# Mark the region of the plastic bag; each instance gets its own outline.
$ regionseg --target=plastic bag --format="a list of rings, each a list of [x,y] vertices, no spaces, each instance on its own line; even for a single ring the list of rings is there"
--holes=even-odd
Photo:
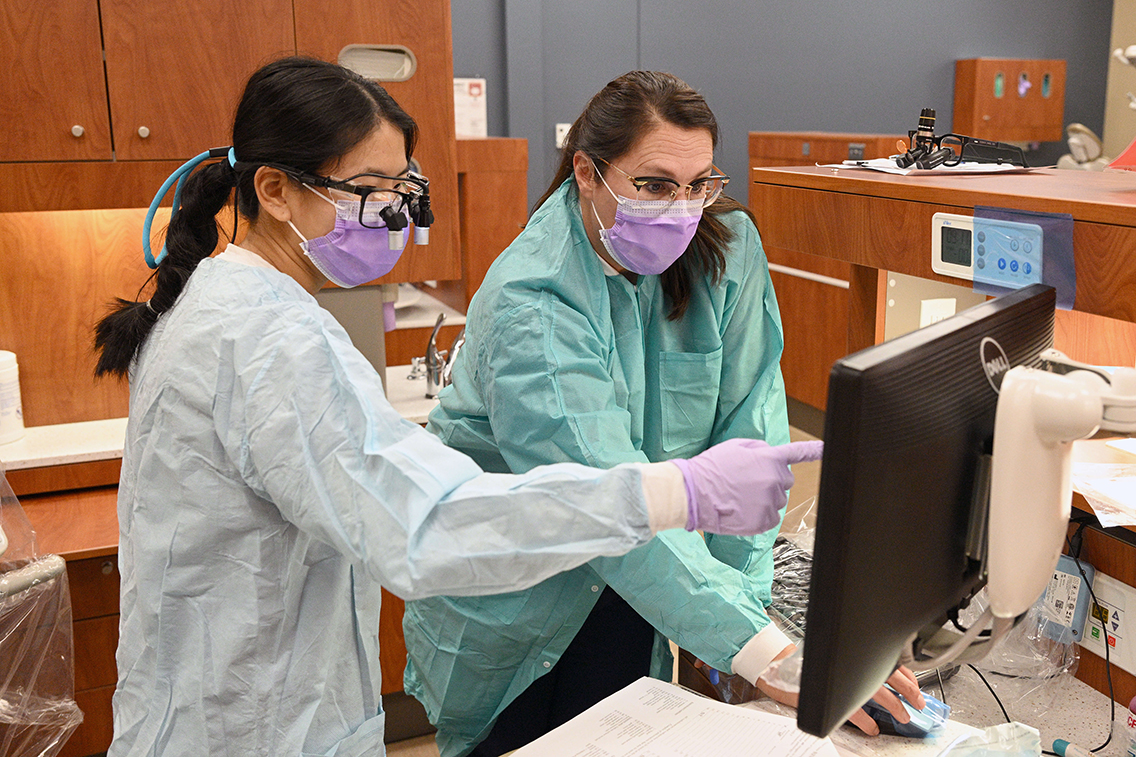
[[[1013,719],[1029,722],[1041,722],[1045,713],[1053,707],[1062,693],[1065,674],[1075,674],[1079,661],[1079,646],[1070,640],[1054,639],[1046,631],[1056,620],[1042,599],[1027,611],[1024,618],[999,641],[987,655],[973,664],[981,672]],[[975,597],[968,608],[960,613],[960,623],[966,627],[980,615],[988,604],[984,588]],[[982,696],[960,698],[960,706],[956,708],[956,716],[964,720],[972,714],[967,706],[971,701],[976,708],[990,707],[993,700]]]
[[[1008,757],[1030,757],[1041,754],[1040,736],[1037,729],[1017,722],[1012,722],[986,728],[982,734],[959,738],[940,753],[939,757]]]
[[[70,598],[64,562],[59,556],[38,554],[30,524],[0,468],[0,576],[0,660],[4,661],[0,669],[0,757],[32,755],[51,757],[57,754],[82,720],[82,714],[74,700],[73,646]]]
[[[771,603],[766,609],[771,620],[799,649],[781,663],[784,678],[792,666],[794,672],[787,676],[788,680],[777,679],[777,687],[789,691],[797,691],[799,687],[800,664],[811,571],[816,497],[810,497],[795,508],[791,526],[787,514],[786,523],[773,545],[774,574],[771,587]],[[692,681],[690,671],[686,670],[680,682],[695,690],[730,704],[748,702],[764,696],[760,689],[740,675],[719,672],[717,683],[712,682],[709,676],[699,675],[697,680]],[[771,673],[767,672],[764,677],[769,680]]]

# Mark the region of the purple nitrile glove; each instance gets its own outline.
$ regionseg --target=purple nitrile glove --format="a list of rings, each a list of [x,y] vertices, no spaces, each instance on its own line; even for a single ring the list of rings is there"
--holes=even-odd
[[[752,535],[765,532],[779,523],[779,512],[787,503],[787,490],[793,485],[794,479],[789,464],[821,460],[823,441],[798,442],[772,447],[761,441],[749,439],[731,439],[717,445],[690,459],[671,460],[683,473],[687,492],[689,513],[687,530],[701,530],[717,534]]]

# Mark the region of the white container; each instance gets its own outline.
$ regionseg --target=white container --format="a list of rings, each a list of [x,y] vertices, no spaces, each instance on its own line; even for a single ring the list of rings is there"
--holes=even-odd
[[[0,351],[0,445],[23,438],[25,433],[18,375],[18,366],[15,354],[7,351]]]

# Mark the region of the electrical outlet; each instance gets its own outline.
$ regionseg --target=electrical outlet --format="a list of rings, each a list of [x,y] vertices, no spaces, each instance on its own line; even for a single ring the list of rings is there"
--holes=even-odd
[[[1098,572],[1093,581],[1093,589],[1098,603],[1092,607],[1086,621],[1082,644],[1084,648],[1104,658],[1104,644],[1108,642],[1110,661],[1130,673],[1136,674],[1136,619],[1129,620],[1129,613],[1136,611],[1136,589],[1108,576]]]
[[[555,126],[555,145],[556,149],[563,149],[571,123],[557,123]]]

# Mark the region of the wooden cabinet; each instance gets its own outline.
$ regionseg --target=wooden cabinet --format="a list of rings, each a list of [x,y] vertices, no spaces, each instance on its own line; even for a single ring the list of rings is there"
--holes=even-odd
[[[110,125],[102,60],[98,6],[96,0],[5,0],[0,10],[0,66],[4,72],[0,79],[0,123],[4,123],[0,149],[0,161],[110,160],[112,156]]]
[[[293,0],[297,51],[334,62],[347,44],[401,44],[410,49],[418,63],[416,73],[406,82],[383,82],[383,86],[417,122],[421,133],[414,155],[431,181],[430,192],[435,224],[431,227],[429,246],[417,249],[411,241],[396,267],[381,282],[398,282],[461,278],[458,244],[457,181],[453,92],[452,40],[449,2],[423,2],[399,0],[378,5],[368,0],[339,0],[330,6],[321,0]]]
[[[234,3],[221,0],[198,0],[186,3],[157,3],[146,0],[101,0],[100,7],[106,57],[106,76],[116,156],[120,160],[187,159],[209,148],[230,143],[233,112],[248,76],[267,61],[295,51],[291,0],[260,0],[254,3]]]
[[[852,267],[846,262],[771,246],[759,224],[780,310],[785,337],[785,347],[781,366],[788,396],[822,410],[826,407],[828,374],[833,362],[849,353],[847,340],[849,299],[848,290]],[[749,134],[749,172],[758,167],[838,163],[846,159],[885,157],[896,152],[897,135],[843,134],[812,132],[791,133],[771,132]],[[760,219],[761,213],[751,180],[749,187],[749,207]]]
[[[111,701],[117,679],[115,656],[118,639],[119,607],[118,599],[120,578],[115,555],[68,561],[67,570],[72,600],[73,633],[75,654],[75,699],[84,714],[84,720],[61,751],[61,757],[78,757],[106,751],[112,739]]]
[[[461,280],[443,281],[430,294],[459,312],[466,313],[470,300],[481,284],[489,267],[499,254],[518,236],[527,219],[527,197],[526,180],[528,165],[527,140],[516,138],[462,138],[457,140],[459,239]],[[387,365],[408,365],[414,357],[424,356],[432,327],[420,328],[399,328],[386,333]],[[439,333],[438,345],[447,350],[463,326],[444,325]]]
[[[421,135],[415,154],[430,182],[435,222],[428,247],[415,252],[413,244],[384,282],[459,279],[457,182],[452,85],[452,50],[449,3],[442,0],[395,0],[378,7],[363,0],[345,0],[329,5],[318,0],[275,0],[241,5],[219,0],[174,4],[129,0],[62,0],[50,3],[13,0],[0,9],[0,61],[8,72],[0,83],[0,112],[13,127],[0,142],[0,212],[147,207],[164,178],[183,161],[211,147],[228,144],[234,108],[249,74],[268,61],[298,51],[331,61],[349,44],[400,44],[413,51],[418,69],[408,81],[383,84],[420,125]],[[82,126],[82,137],[72,136],[72,126]]]
[[[952,131],[959,134],[996,141],[1023,141],[1040,142],[1062,140],[1064,128],[1064,104],[1066,61],[1058,59],[1044,60],[979,58],[956,60]]]
[[[208,147],[227,143],[233,107],[247,76],[268,58],[295,51],[290,0],[275,0],[243,5],[212,0],[178,4],[146,2],[142,0],[59,0],[48,3],[13,0],[0,13],[0,61],[6,73],[0,83],[0,108],[8,129],[0,145],[0,161],[34,161],[186,159]]]

